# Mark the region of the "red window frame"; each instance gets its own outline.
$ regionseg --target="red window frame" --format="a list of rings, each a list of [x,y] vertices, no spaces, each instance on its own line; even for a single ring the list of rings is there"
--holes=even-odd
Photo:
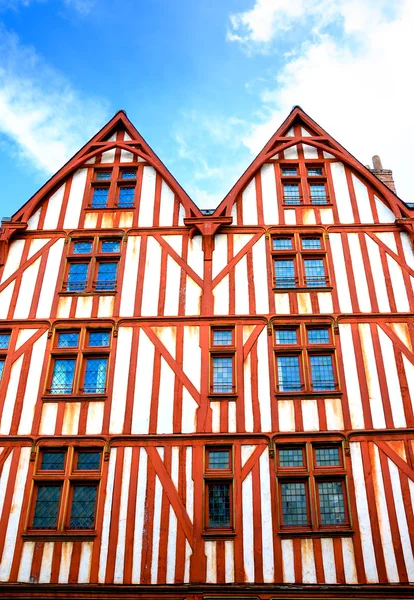
[[[117,165],[110,167],[103,164],[94,166],[93,170],[93,174],[90,185],[90,191],[88,197],[86,209],[96,211],[111,209],[126,210],[130,211],[135,209],[137,205],[137,190],[138,168],[136,164],[122,163],[122,165]],[[120,187],[134,187],[134,205],[131,207],[120,207],[119,204]],[[97,187],[108,188],[108,196],[107,205],[101,208],[92,206],[94,191]],[[110,173],[110,179],[102,180],[97,179],[97,174],[102,172]],[[133,178],[123,178],[121,173],[135,171],[137,177]]]
[[[210,328],[210,357],[209,380],[209,391],[210,395],[227,397],[225,396],[233,396],[236,392],[236,362],[235,329],[234,325],[224,325],[214,326]],[[232,391],[230,392],[214,391],[214,358],[230,358],[232,362],[232,384],[231,382]],[[232,345],[220,344],[214,343],[214,331],[227,331],[232,330]]]
[[[212,445],[205,447],[204,464],[204,533],[215,535],[227,535],[234,532],[234,479],[233,448],[231,445]],[[211,484],[225,484],[229,486],[230,516],[230,524],[227,526],[210,526],[209,501],[209,492]],[[225,450],[229,452],[229,467],[221,469],[213,468],[209,468],[209,456],[211,452]]]
[[[329,181],[327,175],[327,170],[326,161],[319,159],[294,159],[290,160],[281,160],[276,162],[278,174],[281,182],[282,204],[285,208],[291,207],[292,208],[300,206],[328,207],[333,206],[330,197]],[[317,204],[312,202],[310,187],[311,183],[324,185],[326,198],[327,200],[326,204]],[[294,204],[286,203],[286,199],[284,191],[284,183],[291,184],[299,184],[299,204]],[[297,175],[283,175],[283,169],[291,169],[296,167]],[[316,168],[322,169],[322,175],[309,175],[309,169]]]

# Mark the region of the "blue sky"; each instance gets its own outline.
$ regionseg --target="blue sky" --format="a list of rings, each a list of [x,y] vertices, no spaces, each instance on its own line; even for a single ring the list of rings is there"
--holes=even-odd
[[[300,105],[365,165],[376,152],[382,156],[384,166],[394,170],[398,193],[407,201],[414,201],[409,181],[412,151],[409,136],[414,133],[414,118],[408,115],[400,122],[403,109],[413,104],[414,4],[411,0],[251,0],[112,0],[0,0],[0,146],[1,216],[11,215],[119,109],[124,108],[132,122],[199,206],[215,207],[296,103]]]

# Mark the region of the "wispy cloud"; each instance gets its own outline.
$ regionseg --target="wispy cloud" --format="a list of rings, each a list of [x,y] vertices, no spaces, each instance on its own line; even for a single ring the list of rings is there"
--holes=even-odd
[[[249,54],[278,52],[280,40],[285,41],[293,29],[301,27],[301,39],[294,38],[282,65],[267,85],[262,87],[259,100],[266,117],[252,123],[249,131],[242,139],[253,155],[257,153],[287,115],[293,105],[299,104],[328,131],[363,162],[367,163],[372,155],[378,153],[382,156],[384,167],[393,168],[398,192],[407,201],[413,201],[414,197],[411,184],[412,156],[411,139],[414,134],[414,118],[409,108],[414,102],[412,59],[414,55],[414,3],[410,0],[397,0],[390,5],[382,0],[338,0],[334,3],[329,0],[257,0],[250,11],[231,16],[227,40],[239,43]]]
[[[108,117],[106,104],[103,100],[87,98],[79,91],[74,88],[70,81],[57,71],[51,68],[33,48],[23,45],[15,34],[7,30],[0,23],[0,136],[6,136],[11,143],[13,151],[22,159],[28,162],[37,169],[50,174],[62,166],[103,124]]]
[[[95,4],[95,0],[62,0],[63,5],[71,9],[84,16],[90,13],[92,9]],[[0,0],[0,10],[17,10],[20,8],[26,8],[34,4],[41,3],[45,3],[49,0]]]

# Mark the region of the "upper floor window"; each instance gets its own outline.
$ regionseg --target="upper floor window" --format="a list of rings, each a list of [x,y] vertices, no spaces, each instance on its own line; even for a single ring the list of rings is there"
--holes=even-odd
[[[327,273],[326,254],[323,244],[323,240],[321,236],[317,234],[307,235],[301,235],[296,233],[289,236],[285,235],[275,235],[272,239],[272,253],[274,264],[274,281],[276,289],[293,288],[324,288],[328,286],[329,282]]]
[[[72,240],[69,250],[65,281],[63,287],[64,291],[75,293],[84,292],[108,292],[116,290],[117,273],[121,249],[121,240],[117,238],[84,238]]]
[[[214,327],[211,331],[210,354],[210,392],[213,394],[231,394],[235,392],[235,350],[234,327]]]
[[[7,353],[10,341],[10,333],[8,332],[0,332],[0,381],[1,381],[3,374]]]
[[[288,183],[283,184],[284,196],[284,200],[285,204],[292,205],[300,205],[302,196],[300,192],[299,184],[293,183]]]
[[[204,474],[206,498],[205,499],[205,530],[212,533],[222,529],[224,532],[233,530],[233,472],[232,447],[206,446],[205,455],[205,469]]]
[[[315,184],[311,183],[309,187],[310,187],[310,193],[311,203],[320,205],[327,204],[328,200],[326,192],[325,184],[321,183],[322,184]]]
[[[135,194],[137,174],[137,170],[133,168],[122,168],[116,167],[113,169],[103,169],[95,167],[93,179],[91,183],[91,195],[88,207],[97,209],[112,208],[122,208],[127,209],[134,208],[135,204]]]
[[[274,339],[276,368],[277,392],[281,393],[292,392],[310,392],[333,391],[338,390],[338,381],[333,340],[331,327],[327,324],[309,324],[303,323],[299,325],[276,325]]]
[[[106,390],[107,375],[111,337],[111,332],[107,329],[86,329],[78,330],[57,330],[55,335],[48,381],[47,393],[53,395],[88,394],[104,394]]]
[[[329,204],[328,185],[324,164],[306,163],[302,163],[292,164],[293,163],[280,164],[280,170],[282,183],[283,199],[283,203],[288,206],[295,206],[304,204],[323,205]]]

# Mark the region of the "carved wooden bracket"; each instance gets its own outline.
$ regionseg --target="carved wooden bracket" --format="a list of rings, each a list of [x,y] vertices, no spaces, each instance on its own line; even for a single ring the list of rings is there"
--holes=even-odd
[[[185,218],[183,223],[187,226],[191,226],[194,230],[194,227],[202,236],[202,247],[204,254],[204,259],[212,261],[212,253],[214,250],[214,235],[222,225],[231,225],[233,220],[231,216],[205,216],[203,217]]]

